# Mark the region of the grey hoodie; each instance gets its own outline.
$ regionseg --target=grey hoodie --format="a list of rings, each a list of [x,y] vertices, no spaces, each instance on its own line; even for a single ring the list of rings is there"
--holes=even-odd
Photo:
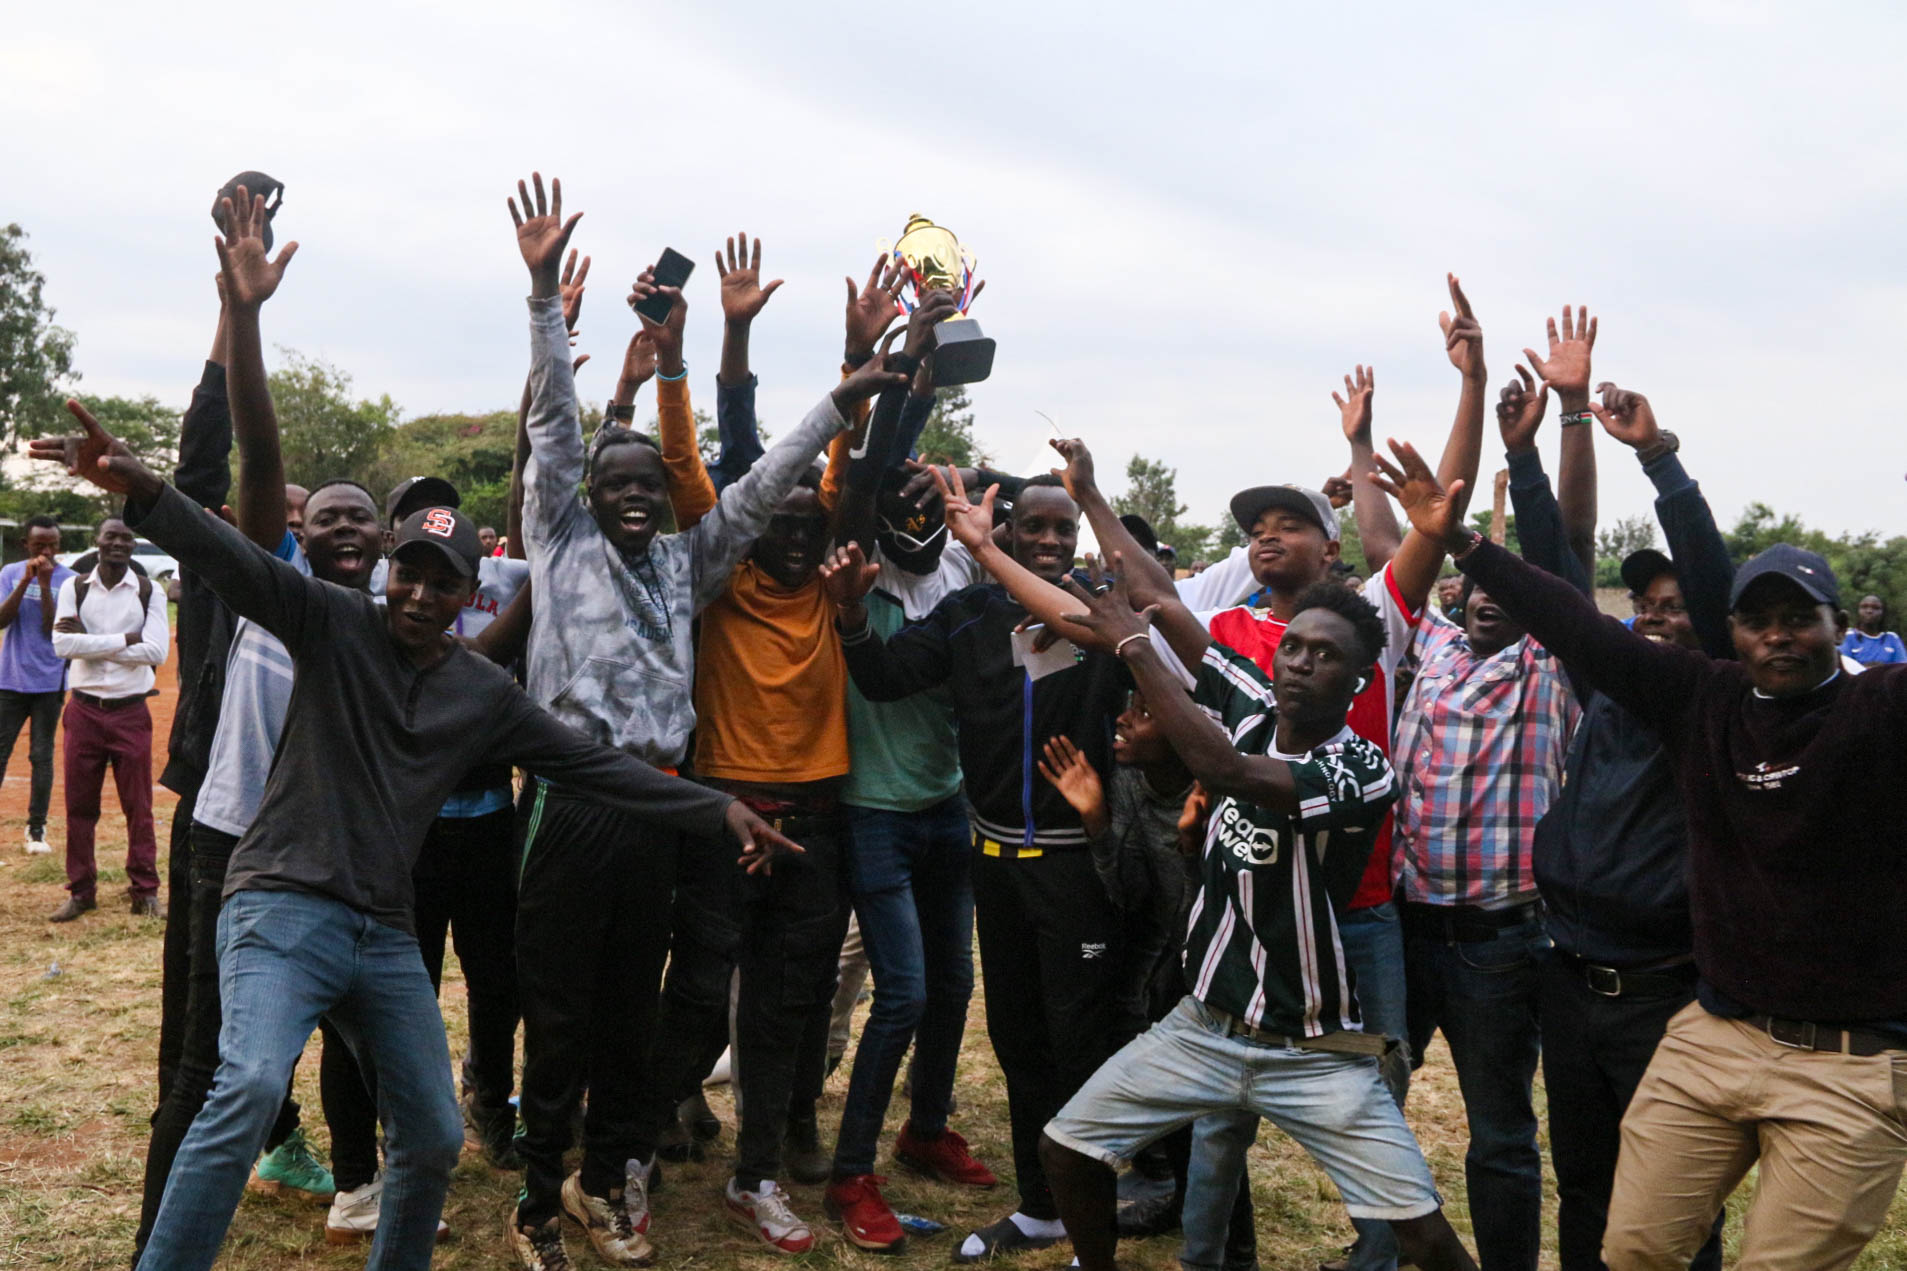
[[[560,298],[529,299],[532,343],[531,400],[527,423],[532,450],[525,472],[523,526],[536,600],[528,657],[528,691],[532,700],[584,735],[664,768],[680,765],[694,725],[692,618],[723,593],[733,568],[765,529],[775,509],[834,436],[848,425],[828,395],[744,476],[724,489],[715,508],[687,532],[653,538],[645,557],[628,560],[605,538],[581,496],[586,456]]]

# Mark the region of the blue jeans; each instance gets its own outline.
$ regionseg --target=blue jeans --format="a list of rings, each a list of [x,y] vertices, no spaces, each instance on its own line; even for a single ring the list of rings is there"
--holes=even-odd
[[[242,891],[225,902],[217,922],[220,997],[223,1008],[217,1073],[205,1104],[187,1133],[173,1164],[142,1264],[167,1271],[196,1271],[212,1267],[250,1170],[283,1100],[292,1069],[320,1016],[329,1015],[375,1081],[386,1142],[386,1169],[378,1229],[366,1267],[371,1271],[428,1267],[450,1174],[462,1148],[462,1125],[453,1090],[442,1020],[415,939],[329,898],[293,891]]]
[[[1183,1209],[1181,1262],[1190,1268],[1222,1266],[1223,1252],[1237,1188],[1245,1184],[1246,1154],[1256,1137],[1259,1117],[1249,1112],[1228,1112],[1202,1118],[1196,1125]],[[1339,917],[1339,938],[1353,976],[1364,1030],[1403,1040],[1407,1033],[1404,943],[1396,905],[1389,903],[1344,913]],[[1357,1236],[1349,1260],[1352,1271],[1389,1271],[1396,1266],[1397,1247],[1387,1220],[1352,1217]],[[1408,1048],[1400,1047],[1382,1061],[1381,1074],[1399,1109],[1403,1107],[1410,1071]]]
[[[873,1171],[879,1136],[896,1077],[911,1039],[916,1044],[911,1120],[914,1130],[932,1137],[945,1127],[974,978],[971,952],[974,914],[971,878],[971,833],[962,799],[958,797],[913,813],[849,807],[849,886],[874,984],[873,1002],[855,1054],[833,1162],[837,1179]]]
[[[1421,927],[1408,915],[1406,945],[1413,1050],[1420,1054],[1432,1031],[1440,1028],[1450,1048],[1466,1110],[1469,1138],[1465,1161],[1467,1190],[1479,1262],[1484,1271],[1532,1271],[1539,1260],[1542,1195],[1538,1124],[1532,1101],[1532,1084],[1540,1050],[1539,1009],[1540,966],[1550,944],[1538,919],[1502,929],[1491,939],[1458,942],[1434,933],[1434,923]]]

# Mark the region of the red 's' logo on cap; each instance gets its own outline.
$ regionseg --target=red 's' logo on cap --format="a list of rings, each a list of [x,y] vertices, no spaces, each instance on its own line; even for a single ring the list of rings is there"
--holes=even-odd
[[[446,509],[431,509],[426,515],[421,526],[424,532],[440,537],[447,538],[452,536],[455,526],[454,516]]]

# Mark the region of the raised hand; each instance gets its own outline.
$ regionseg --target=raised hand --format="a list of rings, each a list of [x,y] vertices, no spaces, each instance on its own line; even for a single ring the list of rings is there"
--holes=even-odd
[[[1542,422],[1546,407],[1549,389],[1548,382],[1539,386],[1527,368],[1520,364],[1514,367],[1519,378],[1508,382],[1501,391],[1497,409],[1498,425],[1507,452],[1522,453],[1534,449],[1536,436]]]
[[[1104,789],[1098,774],[1080,750],[1065,735],[1058,735],[1047,739],[1043,747],[1043,758],[1038,761],[1039,772],[1083,818],[1097,818],[1103,815],[1105,804]]]
[[[1372,455],[1378,470],[1372,474],[1372,481],[1381,491],[1398,501],[1404,508],[1414,528],[1432,541],[1444,545],[1446,550],[1461,549],[1468,539],[1461,522],[1462,508],[1459,497],[1464,487],[1464,481],[1454,481],[1447,492],[1440,484],[1435,474],[1410,443],[1401,443],[1393,439],[1388,444],[1398,460],[1395,466],[1381,455]]]
[[[1352,504],[1354,497],[1354,488],[1349,470],[1345,474],[1334,475],[1325,479],[1319,488],[1329,501],[1333,509],[1341,509]]]
[[[958,303],[952,293],[940,290],[930,290],[922,296],[921,300],[907,322],[903,352],[917,359],[925,357],[936,345],[935,328],[941,321],[958,313]]]
[[[867,561],[859,543],[850,541],[833,549],[819,566],[818,570],[825,591],[844,615],[857,613],[879,574],[880,564]]]
[[[806,854],[804,849],[771,826],[739,799],[729,805],[724,819],[729,831],[743,847],[743,853],[737,862],[749,873],[766,875],[772,872],[774,859],[779,855]]]
[[[571,247],[559,281],[559,293],[561,297],[566,327],[573,345],[578,332],[578,325],[587,275],[590,269],[591,257],[583,256],[579,269],[577,249]]]
[[[237,188],[236,198],[221,199],[226,233],[214,239],[221,266],[219,290],[223,301],[233,307],[255,310],[274,294],[290,261],[298,249],[298,242],[286,242],[275,261],[268,259],[262,235],[268,222],[263,195],[253,195],[242,185]]]
[[[1603,382],[1596,387],[1603,401],[1588,405],[1606,431],[1615,439],[1639,451],[1655,445],[1661,440],[1661,432],[1648,400],[1639,393],[1622,389],[1611,382]]]
[[[678,375],[682,368],[682,340],[686,317],[686,302],[679,288],[657,285],[654,280],[653,263],[639,275],[627,300],[632,309],[651,296],[660,295],[670,298],[671,307],[665,320],[659,324],[637,311],[642,328],[651,335],[658,368],[666,375]]]
[[[851,278],[847,278],[846,338],[845,351],[850,360],[871,355],[877,343],[903,311],[898,298],[906,277],[904,263],[897,257],[885,254],[877,258],[864,286],[858,290]]]
[[[70,476],[81,478],[107,492],[147,499],[157,496],[164,483],[132,455],[123,442],[105,432],[94,416],[76,400],[68,398],[65,404],[82,428],[81,434],[33,439],[29,442],[29,456],[35,460],[62,463]]]
[[[1597,332],[1597,321],[1589,315],[1585,306],[1570,307],[1566,305],[1563,310],[1560,334],[1557,321],[1553,318],[1547,319],[1548,358],[1540,357],[1532,348],[1523,350],[1528,362],[1547,387],[1556,390],[1563,410],[1574,413],[1587,409],[1591,368],[1591,355]]]
[[[1048,444],[1067,460],[1064,470],[1055,469],[1053,474],[1061,477],[1068,493],[1076,503],[1083,502],[1082,495],[1096,490],[1093,456],[1086,444],[1079,438],[1049,439]]]
[[[761,242],[758,236],[753,242],[751,255],[750,241],[745,232],[726,240],[726,262],[723,251],[717,250],[715,258],[720,284],[720,298],[725,321],[732,324],[751,322],[760,312],[771,295],[784,283],[779,278],[762,287],[760,283]]]
[[[534,204],[525,182],[518,181],[518,197],[506,200],[516,229],[518,246],[533,281],[532,295],[541,299],[559,294],[560,282],[558,268],[572,232],[583,213],[576,213],[564,222],[562,215],[562,196],[560,180],[552,179],[550,197],[546,199],[542,177],[533,172]],[[521,198],[521,211],[517,199]]]
[[[982,502],[977,506],[970,502],[963,479],[957,468],[947,468],[945,476],[939,466],[929,469],[943,499],[943,515],[950,534],[976,556],[990,539],[994,528],[994,505],[999,486],[991,484],[983,494]]]
[[[1200,783],[1195,781],[1186,799],[1177,822],[1177,838],[1179,850],[1184,856],[1193,857],[1201,855],[1212,803],[1211,796]]]
[[[1372,399],[1374,392],[1374,367],[1359,365],[1355,369],[1355,378],[1350,374],[1344,375],[1344,394],[1333,391],[1332,398],[1340,411],[1342,428],[1347,441],[1356,442],[1363,440],[1368,441],[1372,419]]]
[[[1439,324],[1445,337],[1446,350],[1451,362],[1465,377],[1480,380],[1487,375],[1483,354],[1482,332],[1458,278],[1453,274],[1447,274],[1447,281],[1455,316],[1449,311],[1439,312]]]
[[[855,370],[835,387],[831,395],[837,408],[846,418],[858,403],[872,398],[891,387],[906,387],[909,377],[905,372],[887,370],[886,365],[887,349],[899,333],[891,334],[880,352]]]
[[[630,340],[626,348],[619,379],[619,386],[627,388],[631,394],[655,375],[657,363],[657,354],[654,334],[645,328],[637,331]]]
[[[1085,606],[1085,613],[1062,615],[1066,621],[1093,633],[1084,643],[1107,652],[1116,652],[1123,640],[1150,633],[1151,619],[1161,606],[1153,604],[1135,612],[1123,576],[1123,556],[1115,551],[1110,559],[1114,569],[1122,576],[1110,583],[1103,573],[1096,558],[1090,554],[1086,558],[1091,588],[1082,587],[1071,574],[1062,580],[1061,586]]]

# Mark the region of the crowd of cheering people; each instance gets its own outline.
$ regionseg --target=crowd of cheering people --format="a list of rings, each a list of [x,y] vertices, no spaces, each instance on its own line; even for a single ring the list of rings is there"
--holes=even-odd
[[[816,405],[765,449],[755,419],[750,327],[776,290],[746,234],[716,253],[723,338],[715,385],[720,457],[702,459],[682,348],[689,303],[644,270],[628,299],[648,303],[595,433],[586,436],[570,344],[586,284],[558,183],[520,182],[509,206],[527,273],[530,350],[506,533],[472,524],[450,482],[426,473],[379,497],[348,478],[285,471],[262,354],[261,311],[288,274],[258,174],[245,174],[217,205],[220,319],[168,482],[70,402],[81,431],[31,449],[124,500],[90,571],[56,572],[57,527],[29,527],[30,560],[0,585],[8,673],[36,633],[69,668],[68,783],[80,747],[93,792],[68,795],[68,922],[95,905],[91,829],[106,761],[134,743],[167,638],[163,606],[125,565],[134,531],[179,558],[179,700],[163,782],[173,791],[160,1074],[134,1264],[149,1271],[211,1267],[246,1186],[328,1196],[327,1238],[370,1241],[370,1267],[427,1267],[465,1138],[524,1184],[497,1237],[527,1271],[587,1264],[645,1266],[672,1245],[672,1207],[715,1204],[775,1252],[807,1252],[824,1218],[862,1250],[905,1247],[877,1161],[891,1101],[908,1071],[891,1159],[955,1188],[999,1185],[956,1128],[955,1074],[977,962],[1012,1131],[1002,1217],[954,1240],[957,1263],[1070,1243],[1081,1268],[1109,1271],[1118,1241],[1178,1231],[1190,1271],[1257,1265],[1245,1152],[1267,1118],[1329,1175],[1357,1236],[1333,1267],[1534,1269],[1541,1253],[1542,1169],[1533,1077],[1542,1063],[1563,1268],[1719,1267],[1723,1201],[1758,1166],[1740,1266],[1846,1267],[1881,1226],[1907,1157],[1907,860],[1886,827],[1902,823],[1907,655],[1869,596],[1851,633],[1828,562],[1785,544],[1735,566],[1680,449],[1641,394],[1592,379],[1597,320],[1570,306],[1491,402],[1481,324],[1455,276],[1440,324],[1458,401],[1438,462],[1373,436],[1375,373],[1359,365],[1335,394],[1349,468],[1314,491],[1281,469],[1273,433],[1229,510],[1248,544],[1181,578],[1143,521],[1114,512],[1083,440],[1058,439],[1053,472],[1011,474],[922,462],[937,327],[957,306],[890,255],[847,289],[843,359],[816,367]],[[1654,485],[1666,543],[1620,563],[1634,618],[1602,617],[1593,590],[1598,435],[1630,452]],[[1441,1032],[1467,1115],[1466,1196],[1476,1260],[1454,1230],[1404,1112],[1412,1073]],[[740,1124],[722,1196],[661,1195],[665,1162],[703,1156],[720,1130],[699,1090],[731,1047]],[[1521,557],[1465,528],[1492,413],[1506,460]],[[158,912],[149,771],[113,763],[129,815],[148,786],[128,860],[135,909]],[[436,999],[448,940],[468,983],[469,1046],[455,1078]],[[873,1002],[856,1046],[830,1040],[846,946],[872,972]],[[312,1157],[290,1081],[314,1031],[331,1168]],[[1114,1171],[1143,1158],[1171,1191],[1119,1206]],[[814,1111],[833,1061],[850,1070],[831,1151]],[[8,691],[9,707],[48,751],[59,709]],[[1369,572],[1346,578],[1337,510],[1350,506]],[[1553,484],[1536,445],[1555,402],[1560,460]],[[29,841],[43,844],[48,795],[36,776]],[[633,427],[644,384],[653,383],[654,436]]]

